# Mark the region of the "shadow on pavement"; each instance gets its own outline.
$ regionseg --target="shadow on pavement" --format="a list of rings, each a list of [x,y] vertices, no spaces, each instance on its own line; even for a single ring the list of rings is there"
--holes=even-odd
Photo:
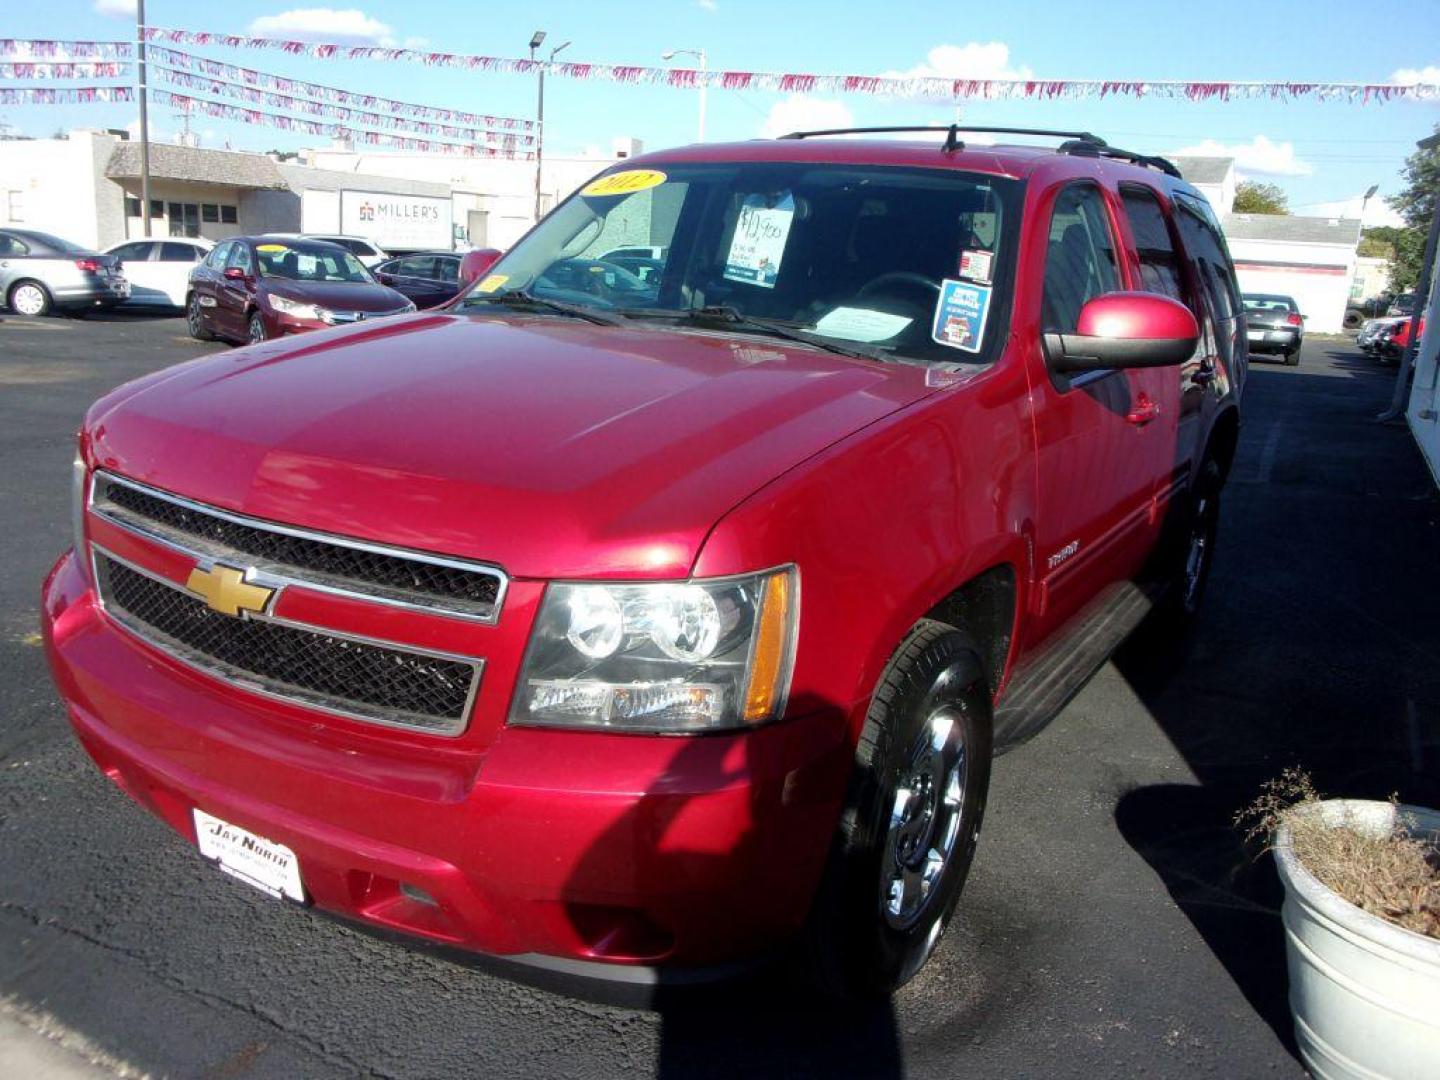
[[[1440,594],[1440,499],[1407,431],[1372,421],[1388,399],[1391,379],[1335,379],[1334,370],[1389,374],[1357,351],[1335,350],[1284,373],[1252,368],[1240,451],[1224,495],[1220,541],[1205,606],[1187,642],[1175,645],[1144,625],[1113,660],[1186,763],[1196,782],[1152,785],[1127,792],[1116,806],[1116,822],[1128,842],[1145,858],[1252,1006],[1293,1052],[1278,884],[1271,861],[1246,850],[1232,821],[1265,782],[1293,764],[1308,769],[1325,794],[1440,805],[1440,624],[1434,605]]]

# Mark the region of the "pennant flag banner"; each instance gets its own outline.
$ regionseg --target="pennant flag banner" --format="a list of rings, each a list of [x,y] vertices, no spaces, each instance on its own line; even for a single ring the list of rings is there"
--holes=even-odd
[[[431,121],[403,118],[314,101],[205,76],[178,71],[157,65],[153,70],[159,80],[188,89],[294,112],[303,112],[314,116],[331,117],[345,123],[393,129],[488,145],[510,152],[534,144],[534,136],[514,133],[498,133]]]
[[[129,67],[128,63],[115,61],[87,62],[27,62],[0,62],[0,78],[27,80],[44,80],[48,79],[65,80],[97,78],[113,78],[123,76]]]
[[[247,124],[346,140],[359,145],[381,146],[426,153],[448,153],[456,156],[522,160],[533,160],[533,154],[508,152],[494,147],[453,143],[350,128],[340,124],[278,114],[242,106],[196,98],[164,90],[152,89],[150,95],[157,105],[167,105],[221,119],[237,120]]]
[[[535,126],[534,121],[510,117],[493,116],[399,101],[367,94],[363,94],[220,62],[190,53],[157,45],[148,47],[147,55],[175,69],[202,73],[213,78],[292,95],[299,94],[329,102],[366,110],[379,110],[396,115],[505,131],[531,132]]]
[[[1302,98],[1360,103],[1440,99],[1440,83],[1388,83],[1229,81],[980,79],[730,71],[582,63],[549,63],[535,60],[445,53],[413,49],[357,46],[146,27],[143,32],[147,41],[252,50],[268,50],[321,59],[405,61],[436,67],[509,74],[530,74],[543,68],[554,77],[690,89],[703,87],[740,90],[764,90],[788,93],[840,93],[920,99],[962,100],[1107,98],[1112,96],[1145,97],[1199,101],[1250,99],[1290,100]]]
[[[89,41],[14,39],[0,38],[0,57],[15,57],[35,60],[112,59],[128,59],[132,57],[134,45],[123,41]]]
[[[114,103],[134,101],[134,89],[126,86],[100,86],[96,87],[62,88],[34,87],[19,88],[0,86],[0,105],[68,104],[85,103]]]

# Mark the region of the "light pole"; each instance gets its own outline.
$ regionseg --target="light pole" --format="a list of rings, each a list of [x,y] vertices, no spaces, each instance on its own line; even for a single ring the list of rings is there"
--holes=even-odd
[[[1364,225],[1364,214],[1369,200],[1378,192],[1378,184],[1372,184],[1363,195],[1362,200],[1362,208],[1360,217],[1363,231]]]
[[[145,11],[144,0],[137,0],[136,11],[136,44],[139,112],[141,203],[142,236],[150,238],[152,229],[150,194],[150,154],[148,120],[148,92],[145,33]]]
[[[535,209],[535,218],[538,223],[541,216],[542,177],[544,126],[544,87],[546,71],[557,55],[570,45],[570,40],[550,50],[548,62],[543,63],[539,66],[536,136]],[[545,40],[546,32],[538,29],[533,35],[529,43],[530,58],[533,62],[536,58],[536,51]]]
[[[706,52],[702,49],[677,49],[667,51],[662,54],[662,59],[668,61],[677,56],[684,55],[696,58],[701,76],[699,91],[699,122],[698,141],[703,143],[705,138],[706,98],[707,87],[706,83],[707,61]]]

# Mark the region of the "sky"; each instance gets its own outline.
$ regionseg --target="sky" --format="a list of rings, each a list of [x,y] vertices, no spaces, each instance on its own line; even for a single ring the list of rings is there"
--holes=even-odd
[[[569,2],[498,5],[427,0],[335,0],[332,7],[311,6],[310,0],[250,0],[242,5],[199,0],[147,0],[147,21],[153,26],[523,57],[533,30],[547,30],[544,52],[568,40],[564,60],[661,65],[667,49],[704,49],[711,69],[863,74],[919,73],[961,77],[1335,81],[1440,80],[1440,5],[1431,0],[1375,0],[1359,9],[1349,0],[1216,0],[1186,8],[1132,0],[945,4],[932,0],[652,0],[648,5]],[[1089,130],[1133,151],[1234,155],[1242,177],[1280,185],[1296,213],[1355,216],[1368,186],[1380,185],[1365,214],[1366,225],[1393,223],[1382,198],[1397,191],[1403,160],[1440,120],[1440,102],[1368,104],[1307,102],[1110,100],[965,102],[958,106],[962,123]],[[434,69],[415,64],[321,60],[278,53],[182,47],[230,63],[402,100],[500,115],[534,117],[536,78]],[[696,91],[552,79],[546,82],[546,148],[556,154],[608,149],[614,136],[634,136],[652,150],[696,140],[699,104]],[[948,123],[957,116],[955,102],[710,90],[706,141],[749,139],[804,127]],[[13,1],[0,16],[0,37],[106,39],[133,38],[133,0],[55,0],[30,6]],[[137,107],[133,105],[0,106],[0,122],[26,135],[43,136],[71,127],[134,127]],[[316,137],[196,117],[204,146],[292,150],[317,143]],[[173,108],[151,108],[152,137],[169,139],[181,124]]]

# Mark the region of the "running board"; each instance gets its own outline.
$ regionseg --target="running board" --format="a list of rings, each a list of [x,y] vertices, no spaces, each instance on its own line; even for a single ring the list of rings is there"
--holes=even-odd
[[[1024,662],[1023,667],[1015,673],[994,714],[994,741],[998,753],[1036,734],[1056,716],[1154,607],[1157,595],[1129,580],[1108,587],[1056,634],[1055,641]]]

